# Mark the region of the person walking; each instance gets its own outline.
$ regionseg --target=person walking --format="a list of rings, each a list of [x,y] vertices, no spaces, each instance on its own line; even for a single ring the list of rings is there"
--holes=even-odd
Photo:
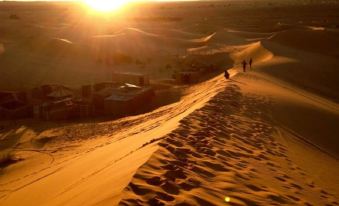
[[[227,79],[231,78],[230,77],[230,73],[229,75],[227,68],[224,73],[224,77]]]
[[[250,70],[252,68],[252,64],[253,62],[252,58],[250,58],[249,62]]]
[[[243,70],[243,72],[246,72],[247,63],[244,59],[242,62]]]

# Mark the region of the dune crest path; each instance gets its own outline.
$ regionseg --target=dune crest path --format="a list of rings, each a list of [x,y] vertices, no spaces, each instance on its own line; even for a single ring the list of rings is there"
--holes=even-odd
[[[277,141],[274,136],[278,131],[274,128],[269,120],[269,113],[267,105],[272,103],[270,99],[262,96],[242,93],[237,83],[231,83],[226,88],[200,109],[181,120],[178,128],[164,137],[162,141],[158,143],[160,147],[151,157],[137,172],[123,193],[120,205],[259,205],[338,205],[335,195],[316,185],[310,177],[288,157],[286,146]]]
[[[223,75],[214,78],[196,85],[188,89],[187,95],[178,102],[158,109],[146,114],[130,117],[112,122],[99,124],[92,128],[88,125],[69,127],[64,128],[59,141],[52,144],[46,154],[26,158],[31,158],[39,164],[29,165],[29,170],[14,170],[6,177],[0,176],[0,205],[16,205],[23,200],[29,205],[79,205],[84,205],[84,199],[88,200],[86,204],[96,204],[102,201],[117,204],[121,192],[128,183],[135,172],[157,149],[154,143],[176,128],[180,120],[196,110],[202,107],[215,95],[222,91],[226,84]],[[77,134],[80,130],[86,134],[91,132],[96,133],[95,137],[102,137],[97,139],[89,136],[87,141],[78,146],[77,141],[82,137]],[[40,150],[22,151],[18,147],[16,151],[20,152],[22,156],[39,152]],[[72,140],[75,145],[73,149],[66,147],[65,139]],[[45,195],[37,196],[32,195],[43,190]],[[110,190],[106,190],[108,185],[115,186]],[[21,167],[26,168],[25,161],[22,161]]]

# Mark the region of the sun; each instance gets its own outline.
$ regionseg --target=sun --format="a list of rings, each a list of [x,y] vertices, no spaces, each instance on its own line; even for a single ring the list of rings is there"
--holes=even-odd
[[[127,4],[128,0],[84,0],[87,5],[91,8],[98,11],[103,12],[108,12],[116,10],[120,8],[126,4]]]

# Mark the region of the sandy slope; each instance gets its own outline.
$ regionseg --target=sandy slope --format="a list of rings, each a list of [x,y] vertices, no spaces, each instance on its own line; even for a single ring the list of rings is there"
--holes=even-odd
[[[316,140],[323,142],[320,136],[310,139],[309,133],[302,133],[310,130],[301,121],[309,117],[303,113],[295,113],[296,122],[290,124],[290,118],[286,119],[284,115],[295,111],[294,105],[307,109],[311,106],[319,110],[317,117],[324,117],[329,113],[335,115],[339,108],[336,104],[264,75],[255,73],[238,76],[232,81],[226,82],[222,75],[211,80],[192,87],[186,96],[179,102],[159,109],[151,113],[97,126],[99,131],[112,127],[111,131],[116,130],[110,136],[94,135],[94,139],[85,141],[79,139],[79,134],[71,132],[72,144],[63,141],[47,143],[44,149],[30,148],[44,155],[34,155],[27,151],[27,144],[32,141],[27,138],[17,145],[17,154],[26,160],[4,169],[5,176],[0,179],[2,189],[1,205],[16,205],[24,200],[27,205],[84,205],[104,205],[117,204],[121,200],[120,204],[124,205],[168,203],[166,204],[224,205],[225,196],[230,198],[230,205],[243,205],[288,204],[321,205],[328,203],[335,205],[338,197],[338,181],[333,179],[338,170],[337,164],[337,160],[299,139],[305,139],[312,143]],[[278,64],[287,60],[282,57],[275,57],[259,43],[240,46],[232,55],[235,62],[250,55],[255,55],[256,66],[260,70],[271,64]],[[92,125],[84,125],[62,128],[61,137],[71,131],[87,132]],[[327,123],[318,129],[318,135],[325,134],[327,130],[336,135],[336,129]],[[44,191],[43,195],[35,191]],[[121,193],[127,183],[127,188]]]
[[[275,61],[269,62],[263,69],[263,71],[277,78],[299,87],[303,89],[327,98],[329,98],[333,101],[338,102],[338,86],[336,77],[338,73],[338,63],[333,56],[321,54],[313,52],[301,50],[285,46],[272,41],[264,41],[263,45],[267,48],[277,57]],[[312,40],[305,39],[306,42],[311,42]],[[321,48],[316,51],[321,53]]]
[[[177,103],[160,109],[148,114],[137,117],[127,119],[128,124],[120,130],[112,135],[87,142],[82,142],[80,148],[77,142],[80,139],[75,139],[74,146],[79,147],[72,152],[72,144],[59,142],[43,150],[39,150],[32,145],[31,148],[20,149],[21,144],[17,144],[17,148],[18,156],[29,160],[7,168],[3,171],[7,176],[0,176],[1,196],[1,205],[16,205],[23,201],[28,205],[63,205],[66,201],[68,205],[96,204],[102,202],[111,204],[117,203],[121,191],[128,182],[131,176],[136,169],[149,158],[156,148],[150,143],[176,128],[178,121],[200,107],[223,88],[225,82],[219,77],[191,88],[194,92],[190,94]],[[47,153],[47,157],[42,155],[35,156],[26,152],[30,150]],[[80,132],[84,132],[92,129],[90,125],[79,128]],[[32,161],[41,161],[39,165],[32,163]],[[107,190],[108,185],[114,185],[111,190]],[[35,191],[44,191],[43,195]],[[66,129],[65,133],[61,132],[63,136],[68,133]],[[18,133],[20,138],[25,135]],[[115,125],[113,122],[108,125]],[[78,128],[68,128],[74,130]],[[113,130],[118,130],[114,126]],[[52,161],[48,156],[52,156]],[[90,202],[86,197],[90,197]]]
[[[181,121],[181,125],[160,143],[160,148],[151,158],[137,173],[125,191],[121,205],[167,204],[190,205],[224,205],[225,197],[230,197],[228,205],[279,205],[283,204],[292,205],[337,205],[339,180],[334,178],[338,172],[337,149],[337,140],[335,136],[339,133],[336,124],[339,120],[337,104],[268,76],[258,74],[238,77],[236,82],[230,85],[203,108],[195,112]],[[261,71],[280,70],[288,69],[284,63],[295,62],[282,55],[287,51],[286,47],[269,47],[259,42],[241,47],[239,52],[234,52],[231,56],[235,62],[251,57],[255,59],[257,69]],[[304,72],[302,84],[311,86],[310,80],[318,81],[317,74],[321,70],[311,71],[305,71],[309,69],[317,69],[318,64],[313,62],[319,57],[312,59],[314,66],[305,67],[300,63],[298,72]],[[288,81],[285,77],[292,74],[285,71],[280,71],[280,79]],[[328,85],[327,90],[334,89]],[[294,74],[294,78],[298,78],[298,74]],[[315,52],[321,53],[321,48]],[[277,69],[271,66],[278,65]],[[335,69],[330,70],[336,74]]]
[[[336,90],[335,84],[330,85],[331,78],[321,83],[316,72],[322,72],[319,67],[322,57],[315,54],[311,64],[304,65],[299,59],[307,58],[308,53],[298,50],[298,55],[294,55],[298,60],[286,55],[291,48],[277,44],[274,40],[243,45],[237,48],[231,55],[235,63],[252,57],[256,63],[254,68],[261,73],[252,72],[238,76],[204,107],[182,120],[178,128],[166,136],[159,144],[160,148],[138,171],[123,194],[122,205],[225,205],[338,205],[338,190],[339,180],[335,177],[338,172],[337,135],[339,131],[336,125],[339,120],[338,104],[319,96],[323,94],[318,86],[327,85],[326,91]],[[285,72],[293,62],[299,68],[293,73]],[[313,86],[316,93],[311,93],[303,90]],[[279,72],[279,79],[267,75],[275,72]],[[336,69],[327,69],[337,75]],[[305,73],[301,78],[296,72]],[[287,78],[292,76],[299,81]],[[321,49],[312,52],[321,53]]]
[[[263,95],[258,95],[256,91],[272,85],[258,81],[248,81],[247,77],[242,77],[229,85],[204,107],[182,120],[180,126],[162,140],[159,144],[160,148],[145,165],[140,168],[124,193],[121,205],[143,205],[147,204],[160,205],[164,204],[177,205],[280,205],[323,205],[327,204],[338,205],[338,181],[330,178],[338,172],[338,167],[327,169],[333,164],[338,165],[337,161],[300,142],[295,143],[289,132],[272,122],[270,108],[275,106],[271,99]],[[321,156],[315,160],[318,164],[306,161],[310,158],[314,158],[317,154]],[[282,92],[293,94],[293,92],[280,88]],[[225,203],[225,197],[229,197],[231,202]],[[313,171],[318,170],[319,174]],[[326,185],[325,190],[322,185]]]

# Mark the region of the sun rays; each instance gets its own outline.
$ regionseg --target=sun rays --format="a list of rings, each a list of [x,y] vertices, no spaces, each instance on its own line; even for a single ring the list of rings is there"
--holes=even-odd
[[[98,12],[110,12],[118,10],[131,1],[129,0],[84,0],[84,3],[90,8]]]

